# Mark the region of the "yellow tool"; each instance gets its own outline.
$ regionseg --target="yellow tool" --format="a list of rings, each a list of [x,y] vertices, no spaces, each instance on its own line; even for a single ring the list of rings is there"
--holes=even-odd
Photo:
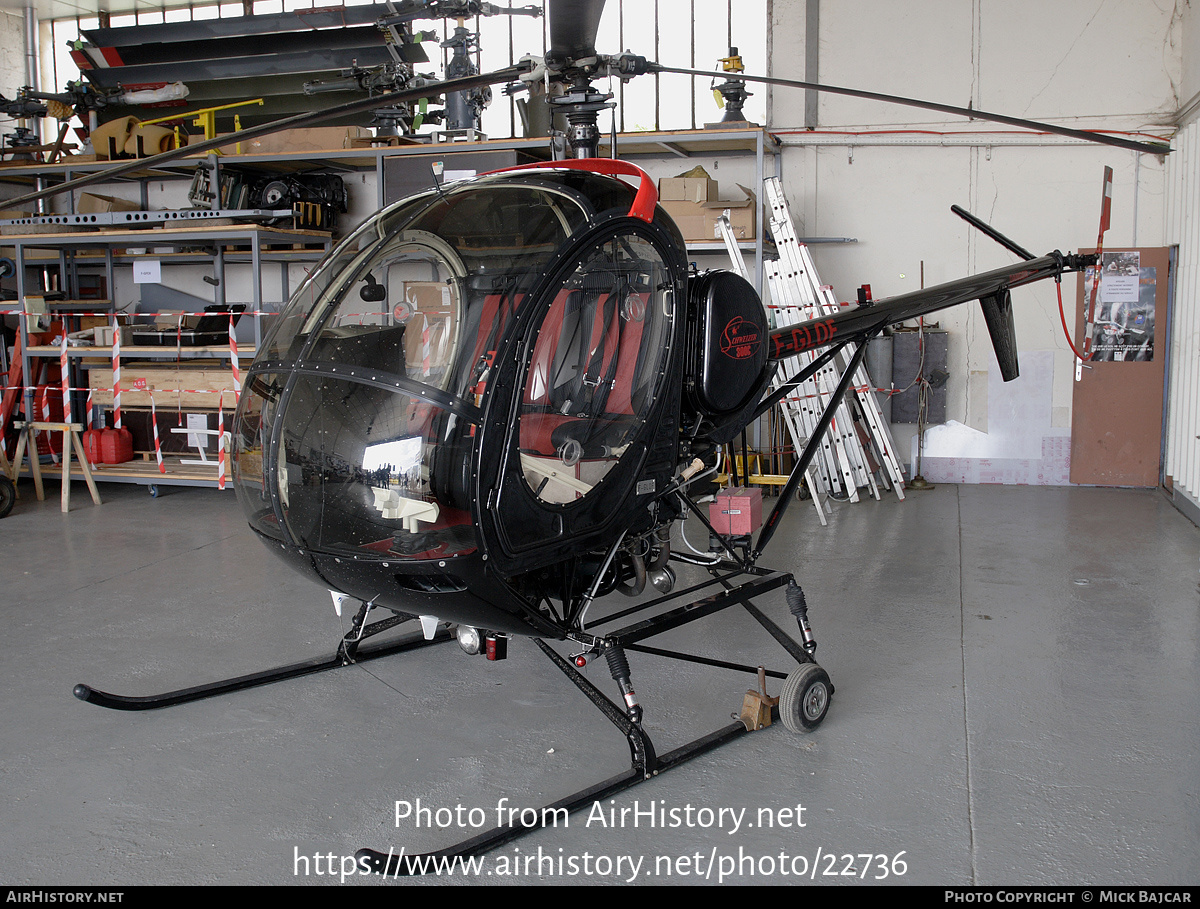
[[[737,48],[731,48],[730,56],[718,59],[724,72],[730,72],[739,73],[744,72],[744,66],[742,57],[737,52]]]
[[[215,119],[215,113],[222,110],[256,104],[260,106],[264,104],[264,100],[260,98],[171,115],[151,120],[140,121],[144,125],[148,125],[196,117],[192,123],[203,128],[205,140],[211,140],[216,136]],[[176,132],[176,147],[179,147],[178,126]],[[238,130],[240,130],[240,119],[235,118]]]

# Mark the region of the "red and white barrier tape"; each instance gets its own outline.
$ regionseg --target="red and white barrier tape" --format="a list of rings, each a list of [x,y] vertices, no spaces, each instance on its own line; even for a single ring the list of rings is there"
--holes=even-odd
[[[52,421],[52,417],[50,405],[49,389],[47,386],[46,391],[42,398],[42,408],[43,420],[48,423]],[[58,457],[53,448],[52,441],[52,435],[50,431],[46,429],[47,443],[53,464],[58,464]]]
[[[68,358],[68,341],[67,334],[64,328],[61,341],[60,354],[60,377],[62,393],[63,422],[71,423],[71,403],[69,383],[70,376]]]
[[[114,427],[118,429],[122,428],[120,405],[120,328],[114,316],[113,323],[114,328],[112,355],[113,370],[114,420]]]
[[[223,401],[224,392],[221,391],[218,401],[218,430],[219,434],[218,439],[218,488],[224,491],[225,485],[226,457],[225,443]]]
[[[192,316],[201,317],[214,315],[213,311],[198,311],[194,312],[174,310],[168,310],[159,312],[138,312],[134,314],[139,318],[167,316],[176,317],[185,317]],[[69,314],[72,318],[77,317],[111,318],[113,313],[110,309],[94,312],[79,312],[73,311]],[[268,316],[279,315],[278,311],[262,310],[243,310],[235,315],[260,316]],[[10,315],[26,317],[44,315],[37,313],[32,314],[17,310],[14,310]],[[121,315],[130,315],[125,313]]]
[[[240,402],[240,391],[241,383],[240,378],[238,354],[235,327],[235,317],[231,311],[229,321],[229,343],[232,375],[234,384],[235,402]]]
[[[156,410],[152,391],[147,388],[150,400],[151,409],[152,432],[158,469],[161,474],[165,474],[166,470],[163,461],[156,416]]]
[[[234,394],[236,390],[232,388],[218,389],[181,389],[159,388],[160,395],[172,394],[177,395],[189,394],[196,395],[219,395],[223,393]],[[43,389],[45,385],[37,385],[33,386],[7,386],[5,390],[18,389],[25,391],[37,391]],[[72,387],[68,390],[72,392],[80,392],[87,391],[90,397],[95,389],[88,387]],[[145,390],[145,386],[139,386],[138,382],[144,380],[134,380],[134,390]]]
[[[423,320],[424,323],[422,333],[422,376],[429,376],[431,371],[431,339],[430,322],[427,316]]]

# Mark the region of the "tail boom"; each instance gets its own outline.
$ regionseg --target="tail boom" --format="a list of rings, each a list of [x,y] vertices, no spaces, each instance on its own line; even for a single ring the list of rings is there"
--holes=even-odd
[[[1016,377],[1016,349],[1009,293],[1011,289],[1094,265],[1095,255],[1065,255],[1056,251],[1045,256],[879,301],[867,306],[852,307],[836,314],[805,321],[773,330],[770,334],[769,356],[774,361],[843,341],[860,342],[877,334],[886,327],[976,299],[981,302],[1005,380]]]

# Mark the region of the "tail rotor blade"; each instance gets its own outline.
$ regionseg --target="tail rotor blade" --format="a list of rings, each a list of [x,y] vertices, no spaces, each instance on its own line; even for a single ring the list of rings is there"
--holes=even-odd
[[[1094,328],[1094,320],[1098,291],[1101,281],[1103,261],[1103,247],[1104,235],[1110,226],[1113,183],[1113,169],[1107,165],[1104,170],[1102,202],[1096,250],[1097,260],[1085,322],[1085,332],[1083,340],[1083,359],[1090,359]]]

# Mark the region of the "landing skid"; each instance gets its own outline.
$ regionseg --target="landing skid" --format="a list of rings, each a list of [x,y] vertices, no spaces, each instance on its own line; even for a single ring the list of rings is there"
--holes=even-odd
[[[354,618],[350,631],[343,637],[335,654],[327,659],[318,659],[295,663],[199,686],[147,696],[130,696],[107,693],[83,684],[76,685],[73,690],[75,696],[84,701],[111,709],[133,711],[163,708],[222,695],[351,665],[449,640],[451,636],[447,629],[440,627],[434,637],[428,640],[420,635],[410,635],[388,644],[371,648],[360,648],[361,643],[371,636],[417,618],[409,615],[398,614],[364,625],[369,608],[365,603]]]
[[[593,629],[720,587],[716,592],[601,635],[579,634],[571,637],[585,648],[579,657],[604,657],[622,695],[624,706],[610,699],[578,671],[577,665],[539,638],[535,644],[627,739],[631,757],[630,769],[544,807],[537,817],[555,818],[630,788],[749,733],[751,726],[739,720],[659,756],[642,723],[642,711],[632,685],[626,651],[665,657],[728,670],[785,679],[777,707],[770,708],[771,717],[794,731],[814,729],[824,719],[834,688],[827,675],[811,657],[815,647],[802,594],[790,573],[773,572],[728,562],[714,569],[711,580],[633,606],[595,622]],[[74,687],[75,696],[90,703],[116,710],[145,710],[170,707],[363,662],[452,639],[444,626],[428,641],[419,633],[374,648],[360,647],[364,639],[417,618],[399,613],[367,625],[370,604],[363,604],[333,657],[291,664],[214,683],[147,696],[115,695],[81,684]],[[645,645],[647,639],[740,604],[796,660],[797,668],[788,673]],[[359,863],[384,876],[403,877],[423,874],[439,860],[483,853],[541,827],[537,825],[498,827],[443,850],[410,856],[361,848],[356,854]],[[804,642],[797,642],[753,604],[753,599],[783,587]]]
[[[834,688],[827,675],[812,659],[811,649],[795,641],[753,605],[752,598],[787,585],[789,603],[807,642],[812,642],[802,595],[790,574],[749,571],[760,576],[733,587],[729,578],[744,571],[740,569],[691,588],[639,605],[596,623],[602,625],[715,585],[725,587],[720,592],[591,640],[597,653],[603,653],[626,702],[624,708],[608,698],[579,672],[575,665],[540,639],[535,641],[541,650],[626,738],[631,752],[631,769],[541,808],[536,817],[555,819],[637,785],[746,734],[751,728],[739,720],[659,756],[641,723],[641,712],[630,682],[626,650],[645,653],[754,674],[761,668],[640,645],[642,640],[740,604],[797,660],[798,668],[791,673],[765,672],[775,678],[786,678],[779,706],[771,709],[772,718],[795,730],[815,728],[824,718]],[[359,864],[387,877],[417,877],[447,860],[486,853],[543,825],[497,827],[442,850],[412,855],[364,848],[355,853]]]

